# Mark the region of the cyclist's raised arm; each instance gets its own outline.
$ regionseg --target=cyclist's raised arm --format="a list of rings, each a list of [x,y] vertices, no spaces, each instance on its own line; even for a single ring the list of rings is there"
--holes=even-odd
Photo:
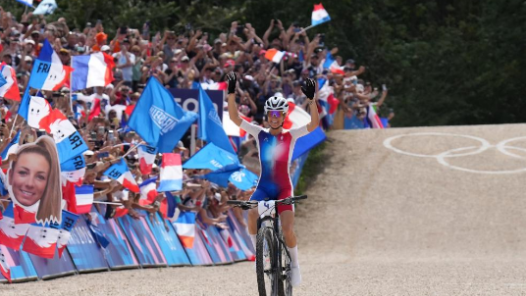
[[[227,75],[228,83],[228,107],[230,119],[238,126],[240,126],[242,122],[242,120],[238,112],[237,104],[235,101],[235,99],[236,77],[234,73],[231,73]]]
[[[309,105],[311,120],[307,127],[308,132],[312,132],[313,131],[318,127],[319,123],[319,116],[316,103],[314,97],[316,90],[317,86],[315,80],[313,79],[308,78],[305,82],[304,84],[301,88],[304,94],[305,94],[309,101]]]

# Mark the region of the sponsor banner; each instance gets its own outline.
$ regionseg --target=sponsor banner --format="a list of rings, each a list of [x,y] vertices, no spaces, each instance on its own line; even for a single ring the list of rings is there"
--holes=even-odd
[[[152,219],[147,218],[146,220],[161,250],[164,255],[169,266],[174,266],[191,265],[190,261],[170,221],[162,218],[160,214],[156,213]]]
[[[128,215],[126,215],[117,219],[122,227],[139,262],[143,267],[162,266],[166,266],[167,262],[152,232],[148,226],[146,219],[149,219],[149,214],[145,211],[137,211],[144,215],[139,220],[135,220]]]
[[[174,96],[175,100],[184,110],[198,113],[199,109],[199,89],[185,89],[173,88],[168,91]],[[224,95],[224,91],[220,90],[206,90],[206,92],[210,98],[216,110],[219,117],[222,122],[223,109]]]
[[[81,272],[106,270],[109,268],[106,260],[103,255],[104,249],[100,247],[91,232],[84,218],[80,217],[76,222],[71,232],[71,236],[67,245],[67,249],[73,260],[78,271]]]

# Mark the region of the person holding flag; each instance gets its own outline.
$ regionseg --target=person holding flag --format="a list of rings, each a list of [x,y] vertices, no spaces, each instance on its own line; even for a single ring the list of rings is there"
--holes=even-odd
[[[297,140],[313,131],[318,127],[319,119],[317,107],[314,100],[316,88],[316,82],[312,79],[307,79],[302,87],[303,92],[309,100],[311,121],[306,125],[286,131],[282,128],[289,107],[286,98],[275,96],[270,97],[265,103],[265,112],[270,128],[266,129],[249,123],[241,118],[238,112],[235,93],[236,83],[236,76],[231,73],[227,76],[228,80],[228,106],[230,119],[237,125],[253,136],[256,140],[261,164],[261,170],[258,184],[250,199],[260,201],[269,198],[273,200],[279,200],[287,198],[293,195],[293,187],[289,172],[292,154]],[[277,205],[286,245],[291,257],[291,282],[294,287],[301,283],[301,276],[299,267],[296,237],[293,230],[294,220],[294,214],[292,205]],[[250,209],[248,216],[248,229],[254,248],[256,248],[256,241],[258,209]]]

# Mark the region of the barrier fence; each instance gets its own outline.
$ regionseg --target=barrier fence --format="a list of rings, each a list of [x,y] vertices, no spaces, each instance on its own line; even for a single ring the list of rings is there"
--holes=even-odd
[[[98,209],[94,206],[89,214],[80,216],[71,231],[71,237],[61,259],[56,252],[53,259],[42,258],[22,251],[16,251],[1,245],[0,247],[6,257],[6,263],[10,266],[12,282],[20,282],[49,279],[81,273],[127,269],[133,269],[157,267],[196,266],[203,266],[229,264],[241,261],[245,261],[253,257],[255,253],[246,229],[238,221],[230,209],[227,214],[227,229],[221,230],[214,226],[208,226],[197,219],[195,225],[195,236],[192,248],[187,248],[183,246],[171,221],[162,217],[159,213],[151,215],[144,211],[139,211],[143,216],[136,221],[127,215],[122,217],[104,220],[105,205],[98,205]],[[304,164],[308,156],[308,152],[295,161],[292,178],[295,187]],[[8,281],[0,274],[0,282]]]

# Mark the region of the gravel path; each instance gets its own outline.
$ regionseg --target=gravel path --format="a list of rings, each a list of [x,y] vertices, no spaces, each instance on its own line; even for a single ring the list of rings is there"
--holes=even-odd
[[[507,151],[514,153],[515,157],[500,153],[495,146],[500,141],[523,136],[526,125],[488,126],[398,129],[380,131],[340,131],[329,133],[330,142],[325,151],[327,158],[325,167],[308,192],[309,199],[298,208],[297,230],[304,284],[295,290],[296,295],[526,295],[526,225],[525,173],[519,170],[526,169],[526,139],[509,142]],[[127,295],[257,295],[254,264],[246,262],[227,266],[147,269],[88,274],[52,280],[10,285],[0,285],[0,295]],[[396,135],[415,133],[452,133],[479,137],[487,140],[487,150],[479,154],[447,158],[445,164],[436,159],[400,154],[383,146],[384,140]],[[479,142],[471,138],[427,134],[392,139],[392,146],[412,154],[434,155],[456,148],[451,154],[472,153],[477,148],[459,149],[480,146]],[[511,174],[484,174],[462,171],[458,167],[473,171],[519,171]]]

